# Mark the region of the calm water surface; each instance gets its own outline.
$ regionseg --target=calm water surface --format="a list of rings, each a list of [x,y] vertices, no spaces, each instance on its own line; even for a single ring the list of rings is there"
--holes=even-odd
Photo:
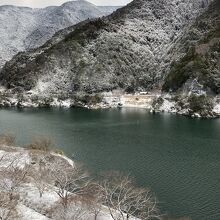
[[[200,120],[165,114],[152,115],[144,110],[136,109],[108,110],[97,110],[75,109],[64,110],[54,109],[31,109],[23,110],[9,109],[11,110],[2,109],[0,112],[0,133],[5,133],[9,132],[15,134],[17,138],[18,144],[27,144],[34,136],[48,136],[54,140],[58,146],[64,150],[66,154],[82,162],[94,173],[106,170],[119,170],[131,173],[135,177],[140,185],[149,186],[156,194],[161,203],[160,205],[163,211],[175,216],[191,216],[193,220],[220,220],[220,120]]]

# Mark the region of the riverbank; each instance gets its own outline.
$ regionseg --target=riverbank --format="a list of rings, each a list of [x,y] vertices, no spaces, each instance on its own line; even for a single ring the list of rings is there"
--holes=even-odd
[[[80,95],[72,97],[61,97],[63,96],[56,97],[39,95],[32,91],[25,93],[19,94],[9,90],[1,89],[0,92],[0,107],[11,107],[28,108],[55,107],[64,108],[79,107],[91,109],[121,108],[142,108],[148,110],[153,113],[165,112],[173,114],[177,114],[182,115],[199,118],[216,118],[220,117],[220,97],[216,96],[208,96],[204,94],[186,94],[182,95],[172,94],[163,94],[159,92],[154,92],[150,93],[146,92],[141,93],[129,94],[123,93],[119,91],[108,92],[104,92],[100,94],[89,95],[85,94]]]
[[[62,155],[49,151],[36,150],[17,147],[8,146],[0,143],[0,173],[1,177],[0,186],[0,196],[1,194],[0,203],[0,219],[27,220],[49,220],[72,219],[83,220],[94,219],[95,215],[97,220],[112,220],[107,207],[93,203],[89,198],[82,198],[69,192],[60,191],[66,189],[68,182],[60,182],[64,188],[59,188],[59,185],[53,185],[53,180],[49,178],[49,174],[45,172],[45,169],[55,169],[61,172],[65,176],[65,169],[71,169],[75,170],[75,165],[72,160]],[[68,194],[68,199],[75,199],[74,202],[68,202],[68,207],[63,208],[62,202],[63,196]],[[134,220],[133,216],[130,220]],[[43,176],[40,175],[42,171]],[[70,194],[72,194],[72,198],[71,198]],[[97,206],[97,212],[95,211]]]
[[[110,212],[108,207],[101,204],[93,204],[92,198],[85,197],[85,194],[81,196],[70,193],[75,202],[69,204],[63,211],[62,203],[62,193],[58,187],[60,185],[53,185],[53,180],[49,178],[49,174],[44,169],[51,169],[60,170],[64,176],[66,168],[75,170],[76,165],[72,160],[62,154],[60,154],[48,149],[43,149],[43,145],[37,145],[43,150],[36,149],[17,147],[6,145],[7,142],[12,143],[15,139],[11,136],[0,136],[0,174],[1,178],[0,185],[0,197],[1,208],[0,217],[3,218],[17,220],[57,220],[64,219],[64,210],[65,212],[65,219],[70,220],[70,219],[85,220],[93,219],[100,220],[113,220],[113,216],[118,212],[112,209]],[[154,219],[163,220],[174,220],[174,219],[164,215],[160,215],[153,211]],[[190,218],[174,218],[177,220],[190,220]],[[130,216],[129,220],[139,220],[141,219]],[[156,203],[152,206],[153,210],[156,206]],[[67,178],[63,184],[67,184]],[[125,215],[123,219],[128,219]],[[41,176],[41,172],[43,172],[43,176]],[[98,200],[94,200],[96,203]]]
[[[8,135],[0,135],[0,219],[27,220],[31,219],[36,220],[70,220],[74,219],[79,220],[87,220],[91,219],[102,220],[127,219],[134,220],[149,219],[162,220],[158,207],[157,199],[149,189],[136,186],[134,180],[129,176],[116,171],[101,174],[100,178],[91,177],[86,169],[77,163],[63,155],[62,151],[56,149],[49,138],[39,138],[24,147],[15,147],[15,140],[14,136]]]
[[[39,176],[39,161],[44,161],[47,157],[51,161],[47,160],[47,165],[50,166],[56,165],[58,163],[63,166],[70,166],[74,165],[68,162],[71,162],[61,155],[49,153],[45,154],[45,152],[29,150],[23,148],[17,147],[8,146],[1,143],[0,146],[0,173],[1,177],[0,186],[0,192],[1,196],[0,200],[1,204],[1,210],[0,217],[4,219],[27,220],[47,220],[51,219],[46,215],[52,207],[59,201],[59,197],[52,188],[47,185],[46,182],[41,182]],[[28,175],[29,171],[34,171],[34,176]],[[38,194],[42,192],[41,196]]]

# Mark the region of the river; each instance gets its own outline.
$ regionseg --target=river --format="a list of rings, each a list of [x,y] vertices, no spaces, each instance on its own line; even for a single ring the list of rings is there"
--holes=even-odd
[[[135,177],[139,185],[150,187],[159,199],[162,211],[176,217],[189,216],[194,220],[220,220],[220,119],[211,120],[193,119],[185,117],[168,114],[158,114],[154,115],[143,109],[121,109],[99,110],[91,110],[75,108],[73,109],[44,109],[0,109],[0,133],[11,133],[16,136],[17,142],[21,146],[30,142],[32,138],[40,136],[46,136],[51,138],[59,148],[63,150],[70,157],[85,164],[91,172],[96,173],[107,170],[117,170],[129,173]]]

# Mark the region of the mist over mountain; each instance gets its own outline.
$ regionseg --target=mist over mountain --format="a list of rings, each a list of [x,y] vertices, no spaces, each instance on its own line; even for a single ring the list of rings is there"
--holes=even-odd
[[[116,7],[99,7],[92,4],[86,1],[72,1],[64,4],[60,6],[56,6],[39,9],[34,9],[26,7],[19,7],[7,5],[5,6],[0,6],[0,39],[1,43],[0,48],[0,67],[7,61],[13,57],[17,53],[32,48],[38,47],[45,43],[49,39],[59,30],[68,27],[81,21],[85,20],[89,18],[101,17],[111,13],[118,8]]]

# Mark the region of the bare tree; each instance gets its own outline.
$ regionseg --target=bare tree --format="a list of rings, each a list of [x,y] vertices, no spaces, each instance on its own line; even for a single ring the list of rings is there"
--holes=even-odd
[[[17,207],[18,201],[20,197],[18,192],[17,190],[20,185],[25,181],[27,172],[27,168],[23,160],[21,164],[21,154],[15,154],[17,155],[11,157],[10,154],[5,153],[0,159],[1,164],[0,173],[0,219],[3,220],[5,219],[10,220],[20,219],[20,217],[17,211]],[[22,164],[25,165],[22,167],[18,167]]]
[[[10,194],[6,192],[1,192],[0,195],[0,219],[3,220],[14,220],[19,219],[19,215],[16,209],[16,208],[18,201],[19,197],[18,195],[14,195],[13,200]]]
[[[87,220],[89,215],[87,204],[82,200],[81,202],[81,197],[80,197],[73,195],[69,197],[68,206],[66,207],[65,208],[61,202],[61,204],[59,203],[54,206],[50,211],[51,212],[50,217],[55,220],[61,220],[59,219],[66,220]]]
[[[51,169],[55,169],[53,166],[54,165],[56,166],[56,170],[57,169],[62,169],[61,163],[58,163],[50,153],[50,152],[45,151],[41,151],[37,150],[36,152],[35,150],[31,152],[31,155],[33,162],[34,165],[30,171],[29,175],[31,178],[33,183],[38,190],[39,192],[40,197],[42,197],[44,192],[50,188],[53,188],[53,181],[51,175],[50,176]],[[51,163],[51,160],[54,161],[54,160],[57,162]]]
[[[94,220],[97,220],[102,210],[103,206],[102,201],[103,203],[103,196],[101,192],[99,191],[98,190],[97,194],[92,197],[90,197],[91,201],[90,199],[90,205],[89,207],[90,213],[94,215]]]
[[[82,197],[84,203],[87,204],[88,209],[91,215],[92,214],[94,216],[94,220],[97,220],[103,208],[104,197],[103,192],[101,189],[99,184],[95,182],[91,182],[91,184],[89,184],[86,190],[86,195],[83,195],[83,199]]]
[[[7,134],[0,134],[0,145],[4,145],[11,146],[15,144],[15,137],[13,135]]]
[[[67,208],[69,199],[73,194],[76,195],[81,195],[85,193],[85,189],[86,189],[89,183],[89,177],[87,172],[80,166],[75,165],[77,166],[72,167],[72,166],[65,167],[62,169],[59,167],[54,167],[50,172],[55,184],[55,191],[61,199],[64,207]]]
[[[50,141],[52,140],[46,137],[37,137],[33,139],[31,144],[27,145],[26,147],[29,149],[43,151],[41,152],[45,151],[43,152],[49,152],[52,148],[53,150],[54,145],[52,141]]]
[[[101,182],[100,186],[103,192],[105,199],[105,203],[109,210],[111,217],[115,220],[127,220],[134,216],[138,218],[146,220],[153,219],[160,219],[158,212],[156,199],[155,198],[148,189],[140,188],[135,187],[133,181],[129,176],[125,176],[119,173],[112,173],[105,176],[104,180]]]
[[[19,154],[5,167],[1,168],[0,174],[1,176],[0,186],[3,192],[4,191],[9,192],[12,197],[13,195],[13,194],[20,185],[25,182],[27,175],[29,167],[28,165],[24,165],[24,167],[20,167],[21,157],[21,155]],[[3,158],[2,156],[1,160]]]
[[[44,192],[49,188],[50,184],[50,177],[49,172],[50,172],[43,160],[43,158],[38,162],[40,163],[36,164],[35,168],[30,169],[28,175],[31,178],[32,182],[35,186],[38,189],[40,198],[42,197]]]

